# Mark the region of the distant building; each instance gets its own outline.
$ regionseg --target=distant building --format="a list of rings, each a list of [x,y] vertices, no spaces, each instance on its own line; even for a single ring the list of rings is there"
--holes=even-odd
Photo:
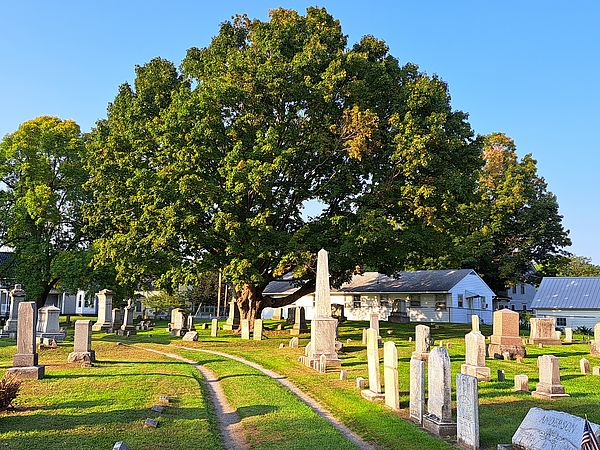
[[[531,310],[531,305],[537,291],[536,287],[534,285],[525,283],[518,283],[506,287],[505,291],[501,292],[494,302],[494,310],[507,308],[519,312]]]
[[[593,329],[594,325],[600,321],[600,277],[544,277],[532,302],[532,308],[537,317],[556,317],[556,326],[561,328],[568,327],[575,328],[583,326]]]
[[[429,270],[409,272],[401,272],[394,278],[375,272],[369,272],[359,275],[354,275],[351,281],[336,289],[331,289],[331,300],[338,310],[343,309],[343,315],[350,320],[368,320],[370,313],[379,313],[380,319],[401,322],[438,322],[469,323],[472,315],[478,315],[483,323],[492,324],[492,300],[494,293],[472,268],[457,270]],[[264,291],[263,295],[282,297],[294,292],[298,287],[288,275],[283,279],[270,283]],[[296,301],[294,306],[305,306],[307,319],[312,319],[314,300],[314,294],[309,294]],[[272,308],[267,308],[262,315],[267,318],[272,314]]]

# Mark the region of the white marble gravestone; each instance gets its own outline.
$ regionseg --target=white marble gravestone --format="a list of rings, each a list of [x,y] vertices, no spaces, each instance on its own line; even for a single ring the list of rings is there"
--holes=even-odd
[[[384,396],[382,395],[381,382],[381,376],[379,358],[378,339],[378,335],[376,330],[369,328],[367,332],[367,349],[369,388],[360,392],[364,399],[365,398],[372,401],[379,400],[383,400]]]
[[[48,306],[44,306],[38,310],[38,319],[36,333],[36,337],[40,339],[48,339],[63,340],[65,337],[65,332],[60,330],[59,319],[60,321],[60,309],[55,306],[52,305]]]
[[[76,362],[83,361],[87,359],[91,362],[95,361],[95,352],[92,348],[92,324],[90,320],[78,320],[75,322],[74,337],[74,349],[68,356],[68,362]]]
[[[410,419],[418,424],[422,424],[422,421],[425,410],[425,363],[422,359],[411,358],[410,363],[410,390],[409,401]]]
[[[452,421],[451,400],[451,376],[450,359],[446,348],[442,347],[435,347],[430,353],[428,361],[428,391],[427,412],[423,418],[423,425],[425,429],[438,436],[451,436],[456,434],[456,424]]]
[[[17,334],[18,322],[18,309],[21,302],[25,300],[25,292],[20,284],[16,284],[14,289],[10,291],[9,295],[10,299],[9,315],[7,320],[0,334],[0,338],[6,338],[15,339]]]
[[[98,299],[98,318],[96,322],[92,327],[92,331],[98,331],[111,332],[113,327],[112,326],[112,307],[113,291],[106,289],[100,291],[97,295]]]
[[[463,374],[456,374],[456,394],[457,416],[456,432],[457,436],[457,443],[459,447],[468,450],[479,450],[479,415],[478,392],[478,379],[472,376]]]
[[[415,350],[412,354],[412,358],[420,359],[425,361],[429,358],[430,344],[430,327],[423,325],[417,325],[415,328]]]
[[[395,343],[390,341],[384,344],[384,382],[385,404],[393,410],[399,410],[399,397],[398,374],[398,355]]]

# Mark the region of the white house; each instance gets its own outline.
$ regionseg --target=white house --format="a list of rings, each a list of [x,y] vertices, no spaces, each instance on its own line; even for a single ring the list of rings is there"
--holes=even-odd
[[[473,269],[460,269],[458,270],[437,270],[401,272],[394,278],[375,272],[368,272],[353,276],[352,280],[339,288],[330,290],[332,305],[343,307],[343,314],[350,320],[368,320],[370,313],[379,313],[380,319],[399,322],[440,322],[469,323],[472,315],[478,315],[483,323],[492,324],[492,300],[494,293]],[[277,297],[286,296],[298,288],[289,277],[269,284],[262,294]],[[314,293],[298,299],[294,305],[305,307],[307,320],[312,318],[314,302]],[[266,319],[272,315],[272,309],[268,308],[262,313]]]
[[[593,328],[596,323],[600,321],[600,277],[544,277],[532,302],[532,307],[536,317],[556,317],[556,326],[576,328],[582,326]]]
[[[502,292],[500,296],[496,297],[495,302],[496,304],[495,309],[500,309],[507,308],[518,312],[531,310],[531,305],[537,291],[536,287],[534,285],[526,283],[517,283],[506,287],[504,292]]]

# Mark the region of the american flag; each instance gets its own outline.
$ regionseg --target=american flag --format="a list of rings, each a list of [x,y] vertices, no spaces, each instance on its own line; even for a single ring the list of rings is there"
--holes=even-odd
[[[583,434],[581,444],[581,450],[600,450],[600,444],[597,437],[592,430],[589,422],[586,416],[585,420]]]

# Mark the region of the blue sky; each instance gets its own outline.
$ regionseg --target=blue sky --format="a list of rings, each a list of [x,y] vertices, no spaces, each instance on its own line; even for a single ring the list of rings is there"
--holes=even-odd
[[[488,2],[323,1],[319,2],[283,1],[109,1],[96,2],[68,1],[0,1],[0,61],[0,136],[15,130],[23,121],[42,115],[53,115],[76,120],[86,132],[98,118],[104,117],[107,103],[113,99],[120,83],[133,80],[135,64],[140,65],[158,55],[179,64],[188,47],[204,47],[217,32],[220,23],[236,13],[247,13],[251,17],[266,19],[269,9],[280,6],[304,11],[307,5],[325,6],[340,22],[351,43],[368,33],[383,39],[390,45],[390,52],[402,62],[415,62],[427,73],[436,73],[449,83],[454,108],[469,112],[471,125],[481,134],[500,130],[515,139],[520,154],[532,153],[538,161],[539,170],[558,197],[565,224],[571,231],[572,251],[600,263],[600,240],[596,236],[597,224],[600,220],[599,195],[600,144],[596,134],[600,131],[600,5],[593,2],[518,1]]]

